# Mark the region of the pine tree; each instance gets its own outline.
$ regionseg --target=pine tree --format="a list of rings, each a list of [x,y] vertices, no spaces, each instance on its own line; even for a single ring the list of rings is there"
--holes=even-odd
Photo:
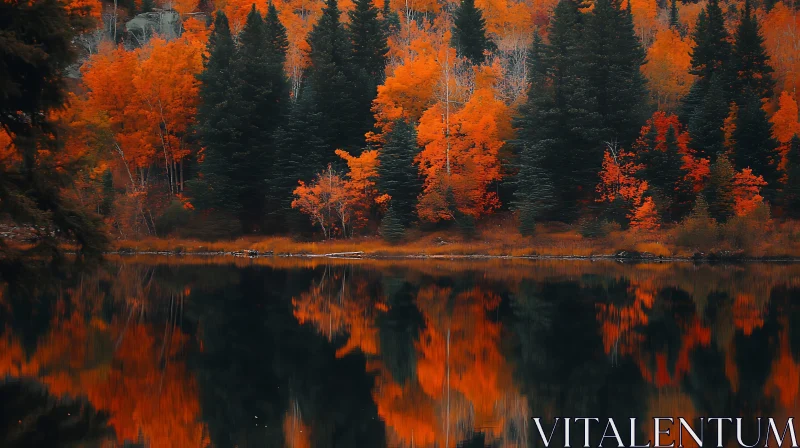
[[[323,165],[335,161],[334,149],[343,149],[353,151],[360,148],[363,143],[364,135],[368,130],[358,118],[358,87],[352,71],[350,40],[340,21],[340,11],[336,0],[326,0],[322,15],[313,28],[308,37],[310,65],[308,72],[307,82],[313,92],[317,110],[322,118],[320,125],[321,136],[329,148],[329,153]]]
[[[229,163],[228,156],[234,149],[233,143],[234,129],[231,117],[233,106],[230,96],[232,83],[231,62],[235,49],[227,17],[220,10],[215,17],[214,27],[207,44],[208,57],[204,57],[204,70],[198,77],[200,84],[199,92],[200,100],[197,117],[198,125],[198,136],[201,144],[205,149],[203,153],[203,162],[200,167],[200,178],[186,182],[194,198],[195,205],[201,208],[219,208],[234,194],[225,176],[226,167]]]
[[[790,142],[790,146],[787,155],[786,181],[783,187],[782,194],[782,202],[785,214],[789,217],[795,219],[800,218],[800,137],[794,136]]]
[[[301,91],[298,99],[292,105],[287,118],[274,134],[274,140],[278,153],[276,159],[277,171],[275,183],[280,189],[278,196],[283,198],[282,209],[288,214],[292,214],[291,203],[293,190],[298,186],[298,181],[311,182],[319,169],[327,163],[329,148],[321,137],[320,127],[322,122],[322,115],[315,109],[314,92],[307,87]],[[303,217],[303,222],[308,221]]]
[[[663,211],[662,220],[667,221],[677,221],[686,210],[688,199],[688,188],[684,180],[687,173],[684,169],[682,155],[679,150],[675,128],[671,126],[667,129],[663,150],[656,147],[655,134],[655,129],[646,137],[647,145],[638,149],[636,154],[638,163],[642,164],[643,168],[636,174],[648,182],[649,190],[653,191],[659,209]]]
[[[485,59],[485,52],[493,52],[496,48],[495,44],[487,37],[485,20],[482,11],[476,7],[474,0],[462,0],[453,15],[452,46],[456,49],[459,56],[468,58],[473,64],[481,64]]]
[[[152,12],[156,6],[154,0],[142,0],[141,3],[141,8],[140,13],[145,13]]]
[[[553,184],[547,171],[542,168],[542,147],[538,145],[525,146],[521,152],[513,206],[517,211],[520,225],[519,229],[522,235],[532,235],[535,231],[535,223],[545,217],[555,204],[555,193],[553,189]]]
[[[374,125],[374,116],[371,110],[372,101],[377,93],[377,88],[384,80],[384,74],[386,62],[386,56],[388,52],[386,25],[379,17],[379,11],[374,5],[372,0],[355,0],[355,7],[349,14],[350,20],[347,29],[352,45],[352,64],[360,89],[356,98],[357,104],[357,122],[361,123],[363,129],[371,129]],[[384,3],[389,4],[388,0]]]
[[[581,75],[588,77],[590,91],[596,98],[597,110],[601,117],[601,126],[604,130],[603,141],[617,141],[622,147],[629,147],[636,138],[648,115],[646,82],[640,70],[645,61],[646,54],[635,31],[630,9],[622,8],[620,0],[597,0],[587,19],[585,30],[582,37],[584,55],[580,61],[585,64],[581,69]]]
[[[266,187],[266,210],[270,220],[269,225],[273,226],[280,225],[286,193],[279,179],[283,175],[279,161],[280,152],[274,141],[274,134],[277,128],[286,118],[290,102],[290,86],[284,70],[288,45],[287,30],[280,21],[276,7],[270,1],[264,21],[265,46],[263,50],[267,61],[266,71],[262,74],[270,86],[271,93],[266,99],[262,116],[270,117],[269,121],[262,123],[260,129],[270,146],[269,151],[268,169],[264,172]]]
[[[404,120],[398,120],[393,125],[379,154],[378,183],[377,187],[380,193],[391,195],[391,205],[397,218],[403,225],[407,226],[414,221],[415,215],[417,198],[421,192],[421,183],[417,167],[414,163],[414,159],[420,150],[417,144],[417,137],[414,125]]]
[[[384,26],[384,32],[387,37],[393,35],[399,31],[401,27],[400,18],[396,11],[391,11],[391,3],[389,0],[385,0],[383,5],[382,14],[382,19]]]
[[[669,27],[675,30],[680,31],[681,27],[680,21],[677,4],[677,0],[670,0],[669,23]]]
[[[691,53],[691,68],[690,73],[697,76],[689,94],[684,98],[680,118],[685,122],[689,122],[701,106],[711,87],[712,78],[716,79],[725,95],[730,83],[730,76],[728,64],[731,52],[731,46],[728,40],[728,35],[725,25],[725,19],[717,0],[710,0],[705,9],[700,12],[692,37],[695,44]]]
[[[709,181],[706,187],[706,196],[708,204],[708,208],[711,216],[719,222],[724,222],[733,215],[734,207],[733,185],[735,172],[733,167],[726,155],[721,154],[711,168],[711,173]]]
[[[397,243],[405,236],[405,229],[402,221],[393,207],[391,205],[388,209],[381,222],[381,236],[387,241],[391,243]]]
[[[752,14],[750,0],[745,0],[744,10],[738,27],[735,33],[735,39],[731,60],[733,75],[732,82],[733,100],[739,104],[747,99],[748,92],[752,92],[760,99],[771,98],[775,84],[772,74],[773,70],[769,63],[769,57],[764,46],[764,42],[756,16]]]
[[[722,84],[714,77],[703,98],[689,120],[689,132],[691,140],[691,145],[699,157],[709,158],[713,162],[724,149],[725,138],[723,127],[729,112],[729,106],[726,100]]]
[[[736,169],[751,168],[754,175],[762,176],[769,185],[763,189],[763,195],[768,199],[774,199],[774,192],[778,178],[777,168],[774,160],[778,144],[772,136],[772,127],[762,107],[761,101],[752,92],[745,97],[743,104],[738,109],[735,128],[732,135],[734,143],[734,160]]]
[[[275,126],[280,121],[283,104],[289,99],[283,97],[289,90],[280,91],[280,85],[285,82],[281,64],[280,52],[267,37],[267,26],[253,5],[239,38],[239,45],[229,59],[229,69],[225,71],[222,57],[218,65],[212,64],[215,54],[225,49],[210,48],[211,55],[200,80],[211,77],[213,83],[201,89],[202,107],[200,117],[201,135],[205,148],[205,159],[201,167],[202,178],[195,186],[200,205],[237,213],[245,231],[259,229],[266,212],[267,177],[270,173],[275,154],[271,139]],[[214,82],[223,81],[227,73],[229,81],[220,94],[214,93],[207,97],[203,94],[212,87],[216,88]],[[214,45],[227,47],[229,37],[215,30]],[[211,72],[210,68],[220,68],[219,72]],[[212,103],[208,100],[222,100],[218,103]]]
[[[522,107],[520,116],[514,121],[518,131],[517,148],[536,147],[541,160],[541,167],[552,180],[558,203],[564,204],[551,214],[553,219],[568,220],[576,219],[579,204],[590,200],[602,162],[601,116],[596,112],[596,101],[585,74],[582,47],[583,16],[579,9],[579,4],[571,0],[562,0],[557,4],[548,32],[550,42],[546,44],[536,36],[528,58],[530,79],[527,103]]]

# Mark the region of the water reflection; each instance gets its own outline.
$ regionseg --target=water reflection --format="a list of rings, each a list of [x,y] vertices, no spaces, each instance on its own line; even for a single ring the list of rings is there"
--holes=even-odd
[[[139,257],[113,260],[92,272],[69,273],[47,282],[7,282],[0,289],[0,375],[33,381],[55,397],[84,397],[114,432],[83,446],[120,446],[132,443],[155,447],[306,447],[532,447],[535,435],[530,417],[585,416],[646,419],[655,416],[771,416],[782,419],[797,413],[800,384],[800,305],[800,265],[696,266],[688,263],[628,265],[613,262],[401,261],[169,259]],[[575,428],[575,440],[582,438],[582,428]],[[5,416],[17,412],[3,404]]]

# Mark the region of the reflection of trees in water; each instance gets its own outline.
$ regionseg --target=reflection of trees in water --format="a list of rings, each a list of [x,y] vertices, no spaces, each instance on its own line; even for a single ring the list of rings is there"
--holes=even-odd
[[[86,447],[98,447],[107,443],[113,443],[113,429],[108,426],[108,416],[102,412],[97,412],[87,401],[65,397],[59,398],[49,394],[46,387],[32,379],[7,378],[0,383],[0,446],[7,448],[53,448],[81,446]]]

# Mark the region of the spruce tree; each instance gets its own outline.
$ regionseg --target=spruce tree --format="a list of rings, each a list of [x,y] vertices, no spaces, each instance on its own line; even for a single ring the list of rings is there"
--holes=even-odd
[[[227,18],[221,10],[215,15],[214,27],[207,44],[208,57],[204,57],[204,70],[198,76],[200,83],[199,92],[200,102],[197,115],[198,126],[197,131],[200,143],[205,149],[203,153],[203,162],[200,167],[200,178],[186,182],[194,198],[195,205],[201,208],[215,208],[222,207],[227,199],[235,195],[226,179],[226,167],[230,164],[229,155],[235,150],[234,141],[235,128],[231,116],[234,105],[230,96],[232,85],[231,62],[235,49]]]
[[[772,136],[772,126],[763,110],[761,101],[752,93],[748,93],[738,110],[732,138],[734,142],[734,161],[736,169],[751,168],[754,174],[762,176],[768,184],[763,191],[764,196],[769,199],[774,199],[774,192],[778,178],[777,169],[775,159],[778,143]]]
[[[692,146],[700,157],[708,158],[713,162],[724,149],[725,138],[723,127],[729,112],[729,106],[727,102],[721,81],[714,77],[702,100],[690,118],[688,127]]]
[[[670,0],[669,23],[669,27],[677,31],[680,31],[681,27],[677,4],[677,0]]]
[[[323,139],[330,149],[323,164],[335,161],[334,150],[338,148],[352,151],[361,148],[367,129],[358,117],[358,87],[352,69],[350,39],[340,20],[340,11],[336,0],[326,0],[321,16],[308,36],[310,66],[308,70],[307,83],[313,92],[317,110],[321,115],[320,131]]]
[[[684,180],[687,173],[684,169],[682,156],[680,152],[674,127],[669,126],[662,149],[657,148],[654,129],[645,139],[646,146],[640,147],[637,153],[637,161],[644,167],[636,174],[648,182],[649,189],[655,192],[656,202],[662,212],[662,221],[676,221],[680,219],[681,215],[687,211],[688,189]]]
[[[405,228],[402,221],[395,210],[393,206],[390,205],[386,213],[381,221],[381,236],[387,241],[391,243],[397,243],[405,236]]]
[[[352,45],[352,62],[354,74],[357,78],[359,87],[356,98],[357,104],[357,113],[356,120],[363,129],[371,129],[374,124],[374,116],[371,110],[372,102],[377,93],[377,88],[384,80],[384,74],[388,50],[386,25],[379,17],[379,11],[374,5],[373,0],[355,0],[355,7],[349,14],[350,20],[347,29]],[[389,4],[388,0],[384,3]]]
[[[721,154],[711,167],[711,174],[707,185],[705,194],[708,204],[708,209],[712,217],[719,222],[724,222],[733,215],[734,209],[733,185],[735,172],[733,167],[726,155]]]
[[[201,89],[202,108],[200,116],[201,138],[205,144],[205,159],[201,167],[202,176],[195,189],[202,205],[237,213],[245,231],[260,229],[267,210],[267,181],[276,155],[272,143],[272,134],[281,117],[281,110],[286,100],[280,86],[285,83],[279,51],[267,37],[267,27],[254,6],[248,15],[245,26],[239,37],[239,44],[229,59],[228,69],[224,70],[223,57],[218,66],[211,64],[216,52],[224,49],[210,48],[211,56],[200,79],[211,78],[212,84]],[[208,98],[202,94],[214,86],[213,82],[222,81],[226,75],[229,81],[220,95],[213,93]],[[229,37],[218,33],[214,41],[214,45],[227,47]],[[223,69],[212,73],[210,67]],[[208,100],[220,100],[213,104]]]
[[[601,126],[604,130],[603,141],[617,141],[622,147],[629,147],[636,138],[649,113],[645,79],[640,70],[645,61],[645,52],[635,31],[632,15],[629,8],[623,8],[620,0],[597,0],[587,19],[585,30],[582,37],[584,55],[580,62],[584,63],[580,74],[588,78],[590,91],[596,98],[596,107],[601,119]]]
[[[562,0],[557,5],[548,31],[549,43],[545,43],[536,35],[529,56],[530,87],[527,100],[515,122],[518,132],[517,148],[537,147],[537,154],[541,159],[541,167],[550,177],[557,195],[557,202],[564,205],[552,210],[550,217],[561,220],[571,220],[576,218],[578,204],[591,200],[602,161],[601,117],[596,111],[596,101],[588,81],[585,76],[582,47],[583,16],[576,1]]]
[[[684,99],[681,111],[680,118],[685,122],[690,121],[702,104],[711,86],[712,78],[716,79],[725,94],[730,85],[730,76],[728,64],[731,52],[731,46],[729,42],[723,14],[717,0],[710,0],[705,9],[700,12],[692,37],[695,44],[691,53],[691,68],[690,73],[697,76],[688,95]]]
[[[456,50],[458,55],[469,59],[472,64],[480,64],[484,62],[486,51],[493,52],[496,48],[495,44],[487,37],[485,20],[482,12],[475,4],[474,0],[462,0],[458,7],[455,11],[453,16],[452,45]]]
[[[786,181],[783,187],[782,194],[782,203],[786,216],[795,219],[800,218],[800,139],[797,135],[792,138],[787,156]]]
[[[378,182],[377,186],[380,193],[391,195],[391,205],[397,219],[399,219],[402,225],[407,226],[414,221],[416,214],[416,200],[421,191],[421,182],[419,176],[418,169],[414,163],[414,159],[420,150],[417,144],[417,137],[414,125],[404,120],[398,120],[393,125],[379,154]]]
[[[752,92],[760,99],[772,97],[775,82],[772,76],[773,70],[769,64],[769,60],[756,16],[752,14],[750,0],[745,0],[744,8],[740,22],[735,33],[735,41],[733,47],[731,62],[733,76],[732,83],[733,100],[739,104],[746,100],[747,92]]]
[[[286,198],[284,189],[279,179],[282,175],[279,157],[280,153],[274,141],[274,134],[277,128],[286,118],[290,102],[289,83],[284,70],[288,45],[287,30],[280,21],[276,7],[270,1],[267,13],[264,20],[265,46],[263,50],[267,59],[267,66],[263,76],[270,85],[271,94],[266,98],[264,116],[270,117],[269,121],[262,123],[261,130],[270,145],[268,165],[267,169],[264,173],[266,186],[266,211],[271,220],[268,224],[272,226],[279,225],[284,210],[282,205]]]
[[[541,145],[532,145],[523,147],[520,157],[519,169],[516,179],[516,188],[513,205],[518,214],[520,233],[524,235],[532,235],[535,231],[536,222],[547,216],[547,213],[555,206],[555,194],[552,181],[547,171],[542,168],[543,154]]]
[[[282,208],[289,214],[291,209],[292,193],[298,185],[298,181],[311,182],[317,172],[323,169],[329,156],[329,148],[321,136],[320,127],[322,120],[321,114],[316,110],[313,91],[306,87],[301,92],[298,99],[292,105],[287,118],[274,134],[274,140],[278,153],[276,158],[277,172],[275,183],[280,189],[278,196],[284,198]]]

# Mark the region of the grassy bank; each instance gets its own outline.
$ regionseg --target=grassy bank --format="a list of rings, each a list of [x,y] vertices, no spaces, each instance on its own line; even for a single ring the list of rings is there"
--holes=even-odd
[[[211,253],[228,253],[254,251],[259,255],[303,255],[307,256],[358,253],[353,255],[368,257],[466,256],[500,256],[523,257],[535,256],[566,257],[613,256],[623,252],[651,257],[678,258],[705,257],[800,258],[800,225],[793,223],[751,226],[744,223],[735,228],[688,229],[678,226],[648,233],[612,229],[591,237],[579,226],[548,225],[540,227],[534,237],[521,236],[515,227],[507,225],[487,225],[479,228],[474,236],[468,238],[452,232],[411,232],[402,243],[391,244],[376,236],[316,242],[298,241],[288,237],[249,237],[215,242],[165,238],[148,238],[139,240],[114,241],[111,251],[140,253],[161,252],[190,254]]]

